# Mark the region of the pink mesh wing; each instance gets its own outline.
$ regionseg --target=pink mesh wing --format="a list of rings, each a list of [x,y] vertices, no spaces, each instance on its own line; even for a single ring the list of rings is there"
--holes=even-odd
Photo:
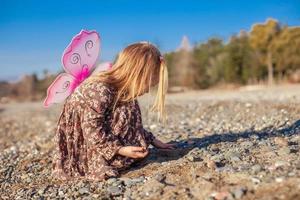
[[[99,54],[100,48],[100,37],[96,31],[89,31],[83,30],[75,36],[65,50],[62,57],[62,62],[64,70],[68,73],[63,73],[59,75],[49,87],[47,91],[47,96],[44,102],[44,106],[47,107],[54,103],[59,103],[65,100],[74,90],[79,84],[89,76],[97,60]]]
[[[44,101],[44,107],[48,107],[54,103],[59,103],[65,100],[73,91],[76,85],[78,84],[76,79],[72,76],[66,73],[62,73],[58,75],[58,76],[49,87],[47,90],[47,96],[45,100]]]
[[[81,82],[83,80],[91,73],[93,67],[97,60],[99,54],[100,48],[100,38],[99,34],[95,31],[89,31],[83,30],[74,37],[71,42],[65,50],[62,57],[62,63],[64,68],[66,72],[72,75]]]

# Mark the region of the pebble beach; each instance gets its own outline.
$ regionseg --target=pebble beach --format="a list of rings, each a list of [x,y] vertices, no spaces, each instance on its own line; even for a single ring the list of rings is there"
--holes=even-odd
[[[142,110],[144,127],[165,142],[176,143],[177,148],[172,151],[161,150],[151,147],[149,156],[141,162],[122,172],[120,177],[110,179],[100,182],[90,182],[82,180],[63,182],[51,178],[52,155],[54,147],[53,139],[57,122],[62,105],[56,105],[48,109],[44,109],[41,102],[10,103],[0,105],[0,187],[1,199],[115,199],[123,200],[140,199],[180,200],[187,199],[223,200],[240,199],[300,199],[300,85],[284,85],[275,87],[255,86],[249,86],[238,88],[234,90],[223,90],[215,89],[200,91],[189,91],[182,93],[168,94],[166,102],[168,120],[165,126],[157,122],[156,114],[146,111],[150,99],[146,96],[139,99]]]

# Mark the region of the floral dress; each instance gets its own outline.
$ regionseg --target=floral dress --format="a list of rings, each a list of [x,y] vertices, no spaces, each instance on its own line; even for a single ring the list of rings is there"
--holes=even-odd
[[[143,128],[142,122],[141,111],[137,100],[123,103],[117,103],[115,111],[112,113],[113,101],[116,95],[115,88],[98,81],[88,82],[85,79],[66,100],[59,118],[56,131],[55,138],[56,147],[53,159],[53,176],[62,180],[67,180],[77,178],[82,178],[92,180],[101,180],[118,176],[120,170],[128,168],[132,163],[142,159],[135,159],[117,154],[117,151],[124,146],[142,146],[147,148],[153,141],[155,137],[151,132]]]

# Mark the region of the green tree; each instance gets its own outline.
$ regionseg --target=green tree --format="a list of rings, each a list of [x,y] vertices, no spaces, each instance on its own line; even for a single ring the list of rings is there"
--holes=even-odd
[[[268,74],[268,82],[269,84],[273,84],[274,69],[273,62],[273,53],[274,51],[272,43],[274,42],[280,33],[281,29],[280,25],[279,25],[278,21],[277,21],[273,19],[268,19],[265,24],[255,24],[252,28],[250,34],[250,42],[254,49],[259,53],[261,57],[261,61],[267,66]]]
[[[296,70],[299,70],[300,68],[300,27],[291,27],[285,26],[278,37],[272,44],[272,49],[274,49],[274,54],[276,66],[276,69],[281,77],[282,77]]]
[[[206,88],[219,82],[223,80],[223,61],[225,56],[224,53],[224,44],[222,40],[218,38],[211,38],[205,43],[201,43],[197,45],[196,46],[194,50],[194,67],[196,70],[195,76],[197,85],[201,88]]]

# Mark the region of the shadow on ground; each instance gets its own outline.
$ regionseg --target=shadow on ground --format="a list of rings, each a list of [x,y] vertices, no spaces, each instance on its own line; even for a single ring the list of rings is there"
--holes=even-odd
[[[256,131],[252,129],[241,132],[236,133],[230,132],[223,133],[206,136],[202,138],[191,138],[187,140],[182,140],[177,142],[171,141],[168,143],[175,143],[177,147],[176,149],[171,151],[161,150],[153,148],[150,148],[150,152],[147,158],[141,161],[134,163],[130,169],[124,171],[123,173],[127,173],[128,171],[135,170],[142,168],[147,165],[153,163],[161,163],[179,159],[189,153],[192,149],[196,147],[200,148],[204,148],[213,144],[224,142],[236,142],[239,138],[248,139],[255,137],[258,140],[264,140],[268,138],[275,137],[292,136],[290,135],[300,134],[300,120],[296,120],[292,125],[286,127],[285,124],[281,125],[282,128],[267,127],[259,131]]]

